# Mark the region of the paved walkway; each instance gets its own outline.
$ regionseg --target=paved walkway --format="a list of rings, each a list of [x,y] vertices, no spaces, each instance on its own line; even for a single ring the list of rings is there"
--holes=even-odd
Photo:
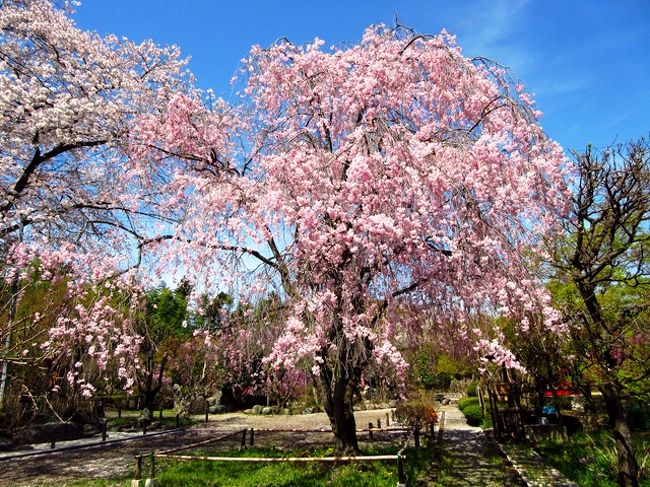
[[[512,487],[525,485],[514,471],[507,466],[497,447],[486,436],[481,428],[467,425],[464,416],[454,404],[442,408],[446,411],[445,416],[441,462],[437,469],[437,475],[431,476],[427,486],[456,487]]]

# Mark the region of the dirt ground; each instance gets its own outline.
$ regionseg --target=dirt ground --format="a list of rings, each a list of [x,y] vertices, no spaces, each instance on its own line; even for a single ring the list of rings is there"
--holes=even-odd
[[[285,416],[281,415],[245,415],[238,412],[218,415],[210,415],[208,423],[200,423],[188,429],[158,436],[146,437],[112,445],[69,451],[56,452],[10,460],[0,460],[0,485],[9,487],[52,486],[63,487],[68,482],[75,479],[102,478],[106,479],[126,476],[134,471],[134,456],[143,453],[181,446],[245,428],[266,429],[294,429],[299,430],[322,429],[324,433],[278,432],[269,433],[259,432],[255,435],[256,446],[275,446],[285,448],[302,448],[333,444],[334,440],[327,417],[324,413]],[[391,410],[356,411],[357,429],[367,428],[369,421],[375,424],[379,418],[385,427],[386,414]],[[227,449],[236,448],[242,439],[238,436],[218,444]],[[362,440],[365,434],[360,434]]]

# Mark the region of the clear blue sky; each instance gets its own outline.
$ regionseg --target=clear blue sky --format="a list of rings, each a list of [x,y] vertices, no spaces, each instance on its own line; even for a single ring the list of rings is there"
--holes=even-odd
[[[646,0],[535,0],[482,0],[478,1],[442,0],[257,1],[159,0],[85,0],[78,9],[76,17],[79,26],[86,29],[126,36],[137,41],[150,37],[160,44],[177,44],[192,61],[190,65],[201,87],[214,89],[220,95],[231,98],[229,80],[252,44],[268,45],[282,35],[297,43],[307,42],[317,36],[325,40],[327,45],[357,42],[366,26],[380,22],[391,24],[396,13],[400,22],[425,33],[437,33],[444,28],[457,36],[457,41],[467,56],[482,55],[507,65],[535,96],[539,107],[544,113],[542,124],[548,133],[567,149],[583,148],[588,141],[599,147],[647,135],[650,131],[650,1]]]

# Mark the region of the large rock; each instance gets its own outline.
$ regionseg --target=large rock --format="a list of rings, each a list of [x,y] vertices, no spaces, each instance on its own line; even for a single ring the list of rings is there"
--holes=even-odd
[[[262,412],[263,406],[259,405],[254,405],[252,409],[254,414],[261,414]]]
[[[261,409],[261,414],[266,415],[270,415],[273,411],[271,407],[267,406]]]
[[[140,413],[138,420],[138,424],[141,425],[150,425],[153,418],[153,415],[151,411],[147,408],[145,407]]]
[[[83,425],[79,423],[69,422],[60,422],[58,423],[47,423],[39,425],[35,425],[26,427],[17,432],[14,436],[14,443],[19,444],[44,443],[53,441],[63,441],[79,439],[83,437]]]
[[[216,404],[209,407],[209,413],[212,414],[222,414],[226,412],[226,408],[225,406],[220,404]]]
[[[221,401],[222,395],[221,391],[217,391],[214,395],[208,398],[207,399],[208,404],[209,406],[213,406],[221,404]]]

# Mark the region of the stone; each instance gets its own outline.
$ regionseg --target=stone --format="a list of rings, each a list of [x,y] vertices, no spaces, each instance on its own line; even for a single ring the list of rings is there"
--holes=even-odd
[[[261,409],[261,414],[266,415],[268,415],[272,413],[273,412],[271,407],[266,406]]]
[[[148,425],[151,423],[153,416],[152,412],[147,408],[145,407],[140,413],[139,417],[138,418],[138,424],[143,425],[145,424]]]
[[[216,391],[212,396],[207,398],[208,405],[211,406],[219,405],[221,402],[222,395],[221,391]]]
[[[210,406],[209,411],[210,414],[222,414],[226,412],[226,408],[225,406],[220,404],[215,404],[217,405]]]
[[[285,409],[282,409],[282,414],[285,415],[291,415],[291,410],[287,408],[283,408]]]
[[[253,409],[246,409],[242,412],[245,414],[252,414],[254,413]]]
[[[254,414],[261,414],[262,412],[263,406],[259,405],[254,405],[252,409]]]
[[[448,398],[443,398],[441,402],[442,405],[449,405],[451,402],[452,401]]]

